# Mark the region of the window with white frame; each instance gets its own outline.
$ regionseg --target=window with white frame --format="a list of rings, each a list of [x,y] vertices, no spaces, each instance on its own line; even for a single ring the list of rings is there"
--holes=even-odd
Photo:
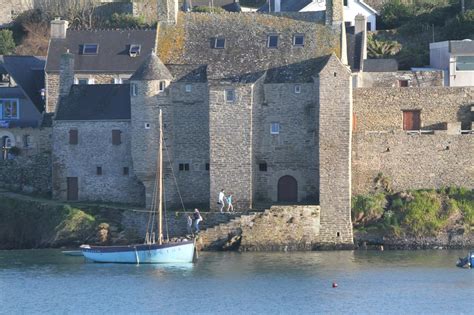
[[[192,85],[190,84],[186,84],[185,87],[185,91],[188,93],[192,92]]]
[[[304,45],[304,35],[300,34],[295,34],[293,37],[293,45],[299,47],[305,46]]]
[[[235,90],[233,89],[226,89],[225,92],[225,99],[227,103],[233,103],[235,100]]]
[[[130,86],[130,92],[132,96],[137,96],[137,85],[134,83],[133,82]]]
[[[221,38],[223,37],[219,38],[214,38],[213,41],[213,48],[216,49],[224,49],[225,47],[225,38]]]
[[[159,84],[159,91],[162,92],[165,90],[166,86],[166,82],[164,81],[160,81]]]
[[[96,55],[98,54],[98,50],[99,46],[98,44],[84,44],[83,47],[82,53],[85,55]]]
[[[279,36],[275,34],[271,35],[269,35],[267,39],[267,47],[270,48],[278,48],[278,42]]]
[[[298,84],[294,86],[294,91],[296,94],[300,94],[301,92],[301,85]]]
[[[1,116],[0,118],[5,120],[12,119],[19,119],[19,103],[18,99],[0,99],[0,104]]]
[[[474,56],[457,56],[456,59],[456,70],[459,71],[473,71],[474,69]]]
[[[122,84],[122,78],[118,77],[117,77],[113,79],[113,83],[116,84]]]
[[[271,123],[270,133],[273,134],[279,134],[280,132],[280,124],[277,122],[273,122],[275,123]]]

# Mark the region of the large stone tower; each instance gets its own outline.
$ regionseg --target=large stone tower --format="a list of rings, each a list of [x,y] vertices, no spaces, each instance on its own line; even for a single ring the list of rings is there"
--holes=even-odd
[[[139,179],[144,184],[146,191],[146,202],[147,208],[151,203],[157,166],[158,152],[159,126],[159,111],[161,108],[164,112],[164,116],[168,115],[168,110],[170,102],[168,87],[173,78],[171,74],[154,52],[148,57],[131,78],[131,145],[133,164],[135,173]]]

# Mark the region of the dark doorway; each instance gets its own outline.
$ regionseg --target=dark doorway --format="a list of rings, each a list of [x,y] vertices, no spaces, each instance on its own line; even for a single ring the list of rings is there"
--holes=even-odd
[[[281,177],[278,182],[278,202],[283,202],[288,203],[293,202],[297,202],[297,182],[295,178],[291,176],[287,175],[282,177]]]
[[[76,177],[67,177],[67,200],[70,201],[77,201],[78,199],[78,178]]]

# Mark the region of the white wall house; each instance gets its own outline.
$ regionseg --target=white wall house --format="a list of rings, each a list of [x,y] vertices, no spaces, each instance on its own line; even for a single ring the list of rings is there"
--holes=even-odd
[[[270,8],[268,8],[268,3],[263,10],[272,12],[289,11],[309,12],[318,11],[326,11],[326,0],[270,0]],[[370,31],[376,31],[376,19],[377,11],[371,7],[362,0],[344,0],[344,21],[352,26],[354,26],[356,15],[361,14],[365,16],[367,20],[367,29]]]
[[[442,69],[445,73],[445,86],[474,86],[474,41],[467,39],[465,40],[447,41],[432,43],[430,45],[430,67],[437,69]]]

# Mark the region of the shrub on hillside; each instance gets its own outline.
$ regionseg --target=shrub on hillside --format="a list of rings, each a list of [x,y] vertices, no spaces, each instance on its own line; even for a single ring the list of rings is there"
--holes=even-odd
[[[446,37],[452,40],[459,40],[473,38],[474,34],[474,10],[467,10],[464,14],[460,14],[455,18],[450,20],[446,25],[445,31],[446,33]]]
[[[416,235],[435,235],[446,223],[447,216],[442,215],[442,203],[440,198],[435,191],[412,191],[413,200],[406,203],[404,211],[404,217],[402,222],[407,228],[411,232]]]
[[[194,12],[209,13],[222,13],[226,11],[220,7],[199,6],[198,6],[196,7],[194,7],[192,11]]]
[[[381,193],[375,194],[361,195],[355,196],[352,200],[352,212],[353,222],[356,224],[365,224],[370,222],[374,222],[380,219],[384,213],[384,209],[387,203],[385,194]]]
[[[112,28],[141,28],[146,27],[148,26],[143,17],[141,16],[136,17],[131,14],[123,14],[113,13],[111,17],[106,21],[105,22],[105,27]]]
[[[380,13],[380,22],[379,27],[383,29],[391,29],[396,28],[400,26],[408,21],[413,17],[413,13],[409,6],[403,3],[399,0],[394,0],[384,4]]]
[[[0,55],[8,55],[13,53],[15,49],[15,42],[13,38],[13,33],[11,30],[5,29],[4,30],[0,30]]]

